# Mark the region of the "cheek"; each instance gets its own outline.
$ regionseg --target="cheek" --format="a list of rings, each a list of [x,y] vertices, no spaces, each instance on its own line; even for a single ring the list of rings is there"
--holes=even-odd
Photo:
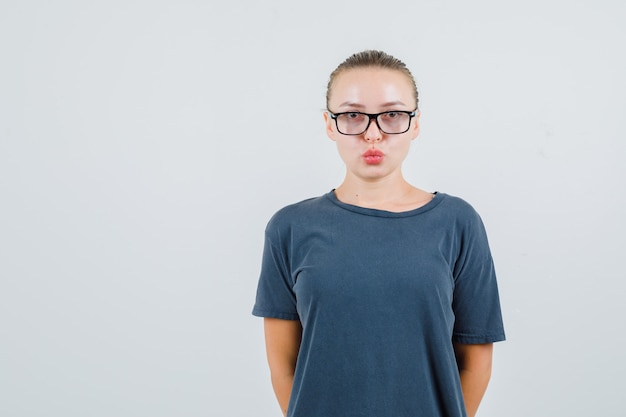
[[[343,160],[347,162],[348,160],[360,157],[360,153],[361,147],[360,149],[358,141],[352,140],[346,140],[346,138],[336,139],[336,144],[338,152]]]
[[[393,145],[392,149],[394,154],[399,158],[404,159],[407,155],[410,150],[411,143],[411,139],[406,138],[408,139],[403,139],[402,141],[398,141]]]

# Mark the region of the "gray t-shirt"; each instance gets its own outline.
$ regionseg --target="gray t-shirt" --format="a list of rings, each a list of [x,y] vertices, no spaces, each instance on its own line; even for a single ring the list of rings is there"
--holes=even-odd
[[[343,203],[332,192],[285,207],[273,216],[266,228],[264,254],[253,315],[302,321],[303,334],[288,412],[288,417],[465,417],[465,411],[452,342],[470,344],[487,343],[505,340],[495,272],[484,226],[477,212],[462,199],[441,193],[423,207],[400,213],[364,208]]]

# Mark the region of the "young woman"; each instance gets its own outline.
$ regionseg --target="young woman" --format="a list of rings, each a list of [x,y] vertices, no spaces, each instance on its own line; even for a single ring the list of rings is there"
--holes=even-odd
[[[381,51],[363,51],[348,58],[331,74],[327,92],[326,133],[335,142],[346,167],[345,180],[329,193],[285,207],[274,215],[266,227],[264,254],[253,314],[264,318],[267,354],[273,387],[283,413],[290,417],[451,417],[474,416],[490,378],[493,342],[505,340],[495,274],[485,230],[478,214],[464,200],[442,193],[431,193],[412,186],[404,179],[401,168],[411,143],[419,134],[418,94],[413,76],[401,61]]]

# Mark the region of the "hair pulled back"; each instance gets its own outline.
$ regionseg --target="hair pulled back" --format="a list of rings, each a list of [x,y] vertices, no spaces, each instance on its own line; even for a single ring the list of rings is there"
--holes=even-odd
[[[376,50],[367,50],[353,54],[349,57],[338,66],[331,74],[328,82],[326,96],[326,106],[328,106],[333,84],[338,75],[347,70],[359,68],[366,68],[370,67],[394,70],[400,71],[406,75],[412,86],[415,98],[415,104],[417,109],[419,100],[417,88],[415,80],[412,74],[404,62],[382,51]]]

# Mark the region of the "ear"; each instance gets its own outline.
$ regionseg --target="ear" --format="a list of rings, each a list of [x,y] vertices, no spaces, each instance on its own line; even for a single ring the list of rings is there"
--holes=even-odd
[[[420,119],[421,112],[418,110],[412,121],[412,127],[410,128],[411,136],[411,140],[412,140],[416,139],[419,134],[420,130],[420,122],[419,117]]]
[[[326,133],[329,138],[334,141],[335,141],[334,135],[335,135],[334,123],[332,119],[330,118],[329,114],[326,110],[323,114],[324,119],[326,127]]]

